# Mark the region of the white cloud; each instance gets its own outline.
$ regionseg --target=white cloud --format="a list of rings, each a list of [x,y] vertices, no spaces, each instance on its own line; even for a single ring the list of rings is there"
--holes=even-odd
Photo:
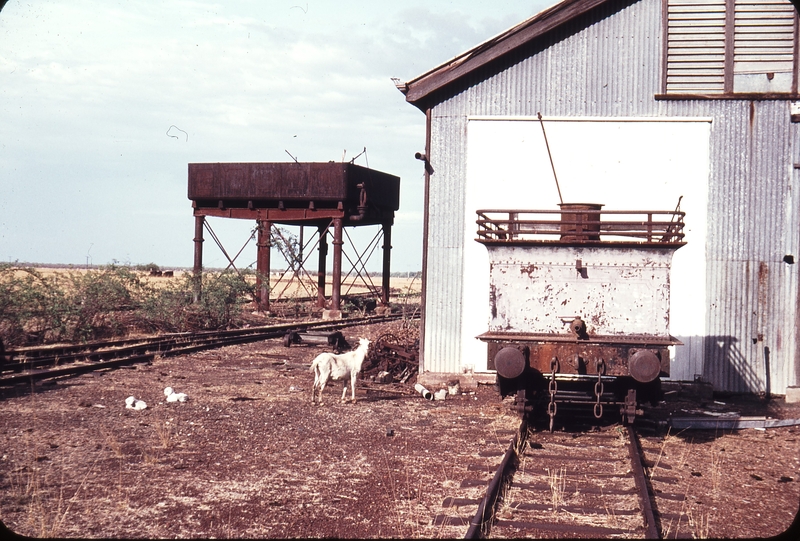
[[[288,1],[211,3],[196,1],[131,1],[116,3],[85,0],[41,0],[30,4],[11,0],[0,13],[0,253],[0,259],[83,264],[89,246],[95,264],[125,259],[176,266],[191,266],[193,226],[190,203],[186,197],[187,163],[227,161],[286,161],[286,149],[303,161],[349,158],[368,148],[358,163],[401,176],[401,211],[397,214],[393,258],[403,271],[421,267],[422,165],[412,157],[424,144],[424,116],[406,102],[388,78],[411,79],[538,11],[522,0],[499,1],[486,5],[475,0],[448,7],[415,1],[398,8],[394,2],[349,0],[325,3]],[[251,224],[230,224],[232,244],[239,244],[236,231]],[[214,249],[205,252],[211,262]]]

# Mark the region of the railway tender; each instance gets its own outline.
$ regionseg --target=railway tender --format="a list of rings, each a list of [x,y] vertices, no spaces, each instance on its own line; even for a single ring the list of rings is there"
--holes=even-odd
[[[596,418],[602,417],[604,405],[619,406],[624,421],[633,422],[639,401],[656,398],[660,389],[660,378],[670,375],[669,347],[682,343],[669,334],[670,294],[670,268],[674,252],[684,245],[684,213],[677,209],[673,211],[606,211],[598,204],[561,204],[559,210],[478,210],[478,241],[487,247],[490,261],[490,328],[478,338],[488,343],[488,367],[496,370],[499,389],[504,396],[515,394],[515,406],[523,412],[546,406],[551,428],[559,404],[583,404],[591,407]]]

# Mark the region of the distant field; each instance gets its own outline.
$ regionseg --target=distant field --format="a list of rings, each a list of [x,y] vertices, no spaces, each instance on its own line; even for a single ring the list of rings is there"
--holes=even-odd
[[[274,271],[270,273],[271,298],[289,298],[309,296],[309,292],[316,296],[317,278],[304,277],[303,283],[307,286],[302,288],[298,279],[291,280],[291,272]],[[390,277],[390,299],[396,302],[399,297],[414,297],[421,294],[421,278],[413,277],[413,273],[408,273],[412,276]],[[97,272],[103,271],[103,267],[86,267],[49,266],[32,267],[46,278],[60,274],[76,273],[81,274],[92,271]],[[170,280],[181,279],[184,275],[192,273],[191,269],[175,269],[173,278],[161,276],[152,276],[146,271],[134,271],[144,282],[156,286],[169,284]],[[363,279],[351,276],[342,282],[342,295],[367,293],[371,289],[365,284]],[[332,288],[332,275],[327,275],[326,280],[326,297],[330,297]],[[381,287],[381,276],[371,276],[371,285],[377,288]],[[255,283],[255,276],[248,274],[247,279],[249,283]],[[205,269],[207,273],[217,273],[220,269]],[[25,272],[19,269],[16,273],[21,276]]]
[[[236,327],[254,322],[247,320],[257,317],[257,324],[264,324],[266,318],[319,317],[324,307],[318,306],[317,276],[305,275],[303,281],[286,273],[270,273],[270,305],[268,311],[258,311],[255,272],[243,272],[244,282],[233,273],[207,270],[203,274],[202,295],[197,299],[190,269],[171,269],[172,276],[154,275],[148,270],[134,270],[128,266],[90,268],[18,265],[4,266],[0,270],[0,293],[3,297],[3,311],[0,315],[0,337],[5,343],[17,346],[104,339],[136,333],[171,332],[188,332]],[[344,274],[339,307],[343,314],[370,311],[381,295],[381,276],[362,277]],[[393,309],[418,311],[422,282],[415,277],[391,277],[389,299]],[[325,289],[326,307],[331,308],[332,276],[327,276]]]

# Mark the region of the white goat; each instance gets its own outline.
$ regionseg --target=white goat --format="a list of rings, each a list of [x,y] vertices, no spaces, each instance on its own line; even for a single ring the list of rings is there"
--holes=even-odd
[[[134,396],[129,396],[126,400],[126,408],[135,410],[140,411],[147,408],[147,406],[145,402],[141,400],[137,400]]]
[[[177,393],[170,387],[164,388],[164,393],[166,397],[167,402],[185,402],[188,397],[185,393]]]
[[[365,338],[360,338],[358,348],[352,351],[338,355],[331,353],[322,353],[315,358],[311,365],[311,371],[315,373],[315,378],[312,390],[312,404],[317,403],[322,406],[322,393],[328,381],[344,379],[343,391],[341,401],[345,402],[348,376],[350,381],[352,402],[356,402],[355,393],[356,378],[361,369],[362,364],[366,356],[370,341]]]

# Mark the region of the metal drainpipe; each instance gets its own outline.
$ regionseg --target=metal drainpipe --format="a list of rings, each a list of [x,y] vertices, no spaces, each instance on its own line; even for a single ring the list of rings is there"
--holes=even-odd
[[[363,221],[366,215],[367,207],[367,193],[364,184],[361,183],[356,186],[360,188],[360,195],[359,204],[357,207],[358,214],[349,216],[347,221],[354,222],[358,222]]]
[[[425,150],[426,162],[424,169],[423,236],[421,290],[420,300],[419,363],[418,373],[423,374],[425,370],[426,332],[425,334],[426,316],[427,262],[428,240],[429,229],[430,177],[431,165],[430,167],[431,149],[431,120],[432,116],[431,109],[429,108],[425,110],[426,120]]]

